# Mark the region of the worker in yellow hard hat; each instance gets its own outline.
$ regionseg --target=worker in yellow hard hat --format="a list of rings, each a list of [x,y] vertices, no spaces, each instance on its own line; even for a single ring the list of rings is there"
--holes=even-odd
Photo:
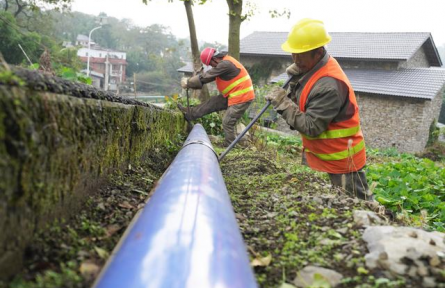
[[[331,37],[327,32],[322,21],[311,19],[302,19],[294,25],[288,36],[287,40],[281,46],[283,50],[292,54],[293,63],[286,70],[292,79],[287,91],[280,87],[274,87],[265,98],[271,102],[274,108],[290,126],[300,132],[303,142],[303,163],[317,171],[328,172],[332,185],[342,187],[352,195],[365,200],[373,200],[373,196],[369,191],[364,169],[366,161],[366,155],[364,139],[360,126],[359,110],[354,91],[347,77],[336,60],[328,54],[325,45],[331,41]]]

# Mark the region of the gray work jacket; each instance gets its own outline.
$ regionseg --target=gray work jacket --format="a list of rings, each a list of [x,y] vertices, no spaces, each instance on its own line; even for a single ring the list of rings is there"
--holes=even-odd
[[[218,65],[205,72],[200,75],[193,76],[188,80],[187,87],[194,89],[201,89],[204,84],[211,82],[216,80],[216,77],[218,77],[225,81],[228,81],[238,76],[242,69],[237,68],[233,63],[227,60],[223,60],[218,63]],[[221,58],[228,54],[226,53],[221,53],[215,57],[221,56]]]
[[[296,76],[292,81],[288,89],[288,97],[292,99],[293,104],[282,112],[283,119],[293,128],[303,134],[313,137],[317,136],[327,130],[329,123],[343,121],[351,118],[354,113],[354,108],[349,99],[348,94],[349,94],[347,85],[341,81],[330,77],[324,77],[318,80],[314,85],[308,96],[305,106],[306,112],[301,112],[299,107],[300,97],[304,87],[315,72],[325,65],[331,56],[326,52],[322,59],[309,71],[305,74]]]

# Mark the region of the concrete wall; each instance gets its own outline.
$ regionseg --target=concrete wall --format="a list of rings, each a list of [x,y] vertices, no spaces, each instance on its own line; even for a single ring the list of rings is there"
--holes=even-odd
[[[383,96],[377,95],[368,95],[361,93],[357,93],[357,99],[360,109],[361,123],[367,146],[374,148],[389,148],[394,147],[403,152],[420,152],[424,149],[428,139],[429,132],[429,128],[434,119],[438,119],[440,110],[441,100],[440,94],[435,97],[433,101],[408,98]]]
[[[185,132],[185,123],[180,113],[173,113],[147,105],[130,105],[117,102],[126,100],[112,97],[99,91],[95,97],[108,97],[109,101],[69,96],[55,93],[31,90],[27,87],[8,86],[0,83],[0,250],[0,278],[5,278],[13,274],[20,268],[23,250],[36,232],[57,217],[66,219],[78,211],[86,196],[97,191],[97,187],[108,174],[143,160],[155,147],[160,149],[169,142],[177,138],[178,134]],[[40,89],[48,90],[49,84],[41,83]],[[54,87],[62,89],[58,83],[53,83]]]

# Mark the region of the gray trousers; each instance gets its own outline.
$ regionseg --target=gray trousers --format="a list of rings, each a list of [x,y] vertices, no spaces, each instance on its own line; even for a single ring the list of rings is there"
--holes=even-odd
[[[361,168],[361,170],[349,173],[341,174],[334,174],[328,173],[331,181],[332,185],[343,188],[347,193],[360,199],[371,201],[374,199],[372,194],[369,190],[365,173]]]
[[[332,185],[334,186],[343,188],[349,195],[361,199],[371,201],[375,200],[373,196],[369,189],[365,173],[362,168],[360,170],[353,172],[341,174],[337,174],[327,173],[329,175]],[[307,160],[305,151],[302,154],[302,164],[308,166]]]
[[[230,145],[236,137],[236,123],[242,116],[252,102],[251,101],[230,106],[228,106],[228,98],[223,97],[222,93],[217,95],[218,96],[213,96],[208,100],[196,106],[190,107],[190,112],[186,112],[190,120],[194,120],[202,117],[208,114],[221,111],[226,110],[222,121],[223,129],[225,136],[223,145],[226,146]]]

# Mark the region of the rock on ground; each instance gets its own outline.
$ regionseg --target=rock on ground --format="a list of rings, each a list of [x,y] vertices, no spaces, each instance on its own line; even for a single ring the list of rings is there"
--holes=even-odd
[[[409,227],[379,226],[367,227],[362,238],[366,241],[369,252],[365,257],[366,261],[366,266],[371,269],[382,269],[386,277],[393,279],[401,276],[405,278],[417,279],[421,278],[423,282],[423,287],[437,287],[438,283],[444,283],[445,279],[445,275],[443,272],[445,268],[445,234],[436,231],[432,232],[428,232],[420,229]]]

